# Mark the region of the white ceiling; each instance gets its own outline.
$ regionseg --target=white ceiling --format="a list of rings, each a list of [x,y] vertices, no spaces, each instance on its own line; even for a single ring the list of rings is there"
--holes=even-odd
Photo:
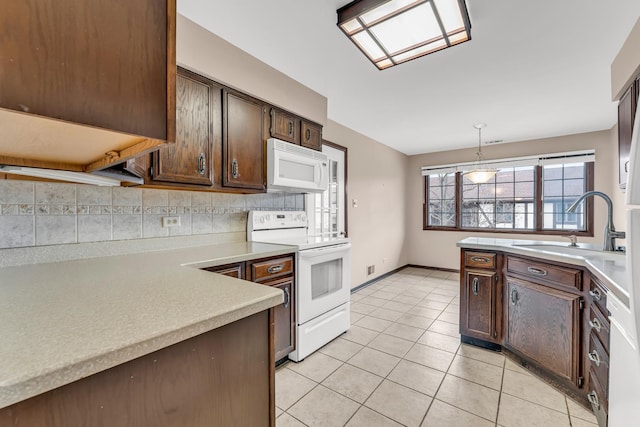
[[[328,118],[407,154],[427,153],[477,145],[477,132],[472,125],[484,121],[488,126],[483,131],[483,141],[499,139],[510,142],[609,129],[617,120],[616,104],[611,102],[610,65],[640,13],[640,0],[467,0],[471,23],[472,41],[383,71],[377,70],[338,29],[336,10],[350,0],[177,0],[179,12],[212,32],[328,98]]]

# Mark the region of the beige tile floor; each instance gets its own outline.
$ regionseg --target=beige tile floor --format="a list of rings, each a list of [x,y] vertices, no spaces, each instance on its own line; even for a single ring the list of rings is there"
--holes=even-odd
[[[277,426],[341,426],[358,427],[397,426],[473,427],[477,426],[530,427],[596,427],[596,419],[591,413],[498,353],[460,344],[458,329],[459,297],[459,274],[421,269],[407,268],[352,295],[352,328],[300,363],[289,362],[276,370],[276,406]]]

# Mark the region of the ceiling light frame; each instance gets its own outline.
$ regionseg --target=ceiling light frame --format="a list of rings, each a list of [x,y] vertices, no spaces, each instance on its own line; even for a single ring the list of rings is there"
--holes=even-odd
[[[382,70],[447,48],[471,40],[471,25],[465,0],[356,0],[337,10],[339,28],[378,69]],[[408,23],[415,24],[409,29]],[[399,32],[398,24],[402,26]]]

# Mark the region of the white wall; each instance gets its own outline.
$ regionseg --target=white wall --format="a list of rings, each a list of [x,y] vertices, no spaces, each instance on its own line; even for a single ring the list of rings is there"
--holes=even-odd
[[[348,174],[347,178],[348,204],[348,233],[352,241],[352,288],[392,270],[407,264],[405,245],[406,194],[405,189],[406,171],[409,157],[335,122],[329,120],[323,131],[323,139],[347,147],[348,151]],[[375,274],[368,276],[365,269],[369,265],[375,265]],[[353,199],[357,200],[357,208],[352,205]]]
[[[563,240],[563,237],[527,235],[445,231],[423,231],[423,180],[420,174],[420,166],[456,163],[475,160],[476,148],[471,148],[411,156],[407,167],[407,216],[406,227],[408,263],[419,265],[459,269],[459,249],[455,246],[456,242],[467,237],[518,238],[541,240]],[[483,153],[487,159],[502,158],[570,151],[594,148],[596,153],[594,188],[616,197],[617,187],[617,132],[614,139],[611,131],[605,131],[505,144],[483,147]],[[579,238],[580,242],[601,243],[606,219],[606,206],[603,200],[599,198],[594,203],[594,238]],[[616,219],[619,215],[623,208],[622,204],[616,200]],[[624,230],[624,222],[619,222],[618,229]],[[615,171],[611,169],[615,163]]]

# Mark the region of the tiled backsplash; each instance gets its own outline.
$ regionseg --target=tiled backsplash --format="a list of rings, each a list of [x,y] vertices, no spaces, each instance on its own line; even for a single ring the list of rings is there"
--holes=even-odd
[[[220,233],[242,231],[246,229],[247,212],[252,209],[289,210],[304,209],[304,196],[300,194],[273,193],[246,195],[168,190],[162,190],[116,187],[102,187],[83,185],[5,180],[0,180],[0,248],[9,248],[74,243]],[[180,216],[180,227],[162,228],[162,216]]]

